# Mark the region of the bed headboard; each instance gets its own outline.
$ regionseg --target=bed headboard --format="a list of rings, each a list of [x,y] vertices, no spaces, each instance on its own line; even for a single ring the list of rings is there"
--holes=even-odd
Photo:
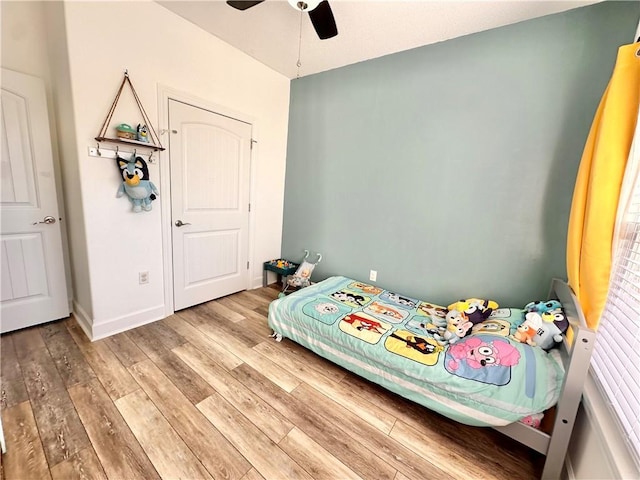
[[[560,348],[560,354],[566,372],[556,410],[556,414],[551,435],[520,423],[515,423],[496,429],[547,456],[542,474],[542,479],[555,479],[560,478],[579,405],[582,397],[583,388],[589,368],[596,332],[587,326],[580,304],[572,289],[565,281],[553,278],[548,298],[559,300],[562,304],[570,324],[569,330]]]
[[[580,353],[577,351],[574,352],[574,348],[588,355],[586,359],[588,364],[589,362],[595,338],[595,331],[588,327],[579,302],[572,289],[565,281],[554,278],[552,281],[549,296],[550,299],[556,299],[561,302],[570,325],[569,329],[564,337],[562,346],[560,351],[564,366],[567,372],[570,366],[570,362],[574,355]]]

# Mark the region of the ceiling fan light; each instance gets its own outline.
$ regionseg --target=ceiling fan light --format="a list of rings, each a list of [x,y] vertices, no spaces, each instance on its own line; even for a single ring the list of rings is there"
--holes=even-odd
[[[287,0],[292,7],[298,11],[302,10],[305,11],[310,11],[316,8],[322,0]],[[303,4],[306,6],[301,6],[298,4]]]

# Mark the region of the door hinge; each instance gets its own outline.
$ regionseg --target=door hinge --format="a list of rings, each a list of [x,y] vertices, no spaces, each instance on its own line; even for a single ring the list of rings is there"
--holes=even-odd
[[[248,206],[248,211],[251,212],[251,203],[249,203]]]
[[[247,261],[247,270],[248,270],[250,265],[249,261]]]
[[[253,139],[251,139],[250,142],[250,149],[252,150],[255,143],[257,143],[257,140]]]

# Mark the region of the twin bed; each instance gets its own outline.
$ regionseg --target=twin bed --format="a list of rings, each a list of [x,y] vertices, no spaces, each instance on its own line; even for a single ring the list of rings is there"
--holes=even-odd
[[[424,301],[407,297],[345,277],[332,277],[270,303],[268,322],[277,338],[286,337],[345,368],[400,395],[459,422],[476,426],[490,426],[546,456],[542,478],[559,478],[578,407],[596,333],[586,327],[578,302],[567,284],[553,279],[549,296],[561,302],[571,326],[560,347],[549,352],[509,338],[524,319],[524,310],[501,307],[493,311],[488,319],[475,325],[471,334],[452,343],[437,341],[429,327],[436,316],[441,315],[443,308]],[[550,434],[523,423],[555,406],[555,416]]]

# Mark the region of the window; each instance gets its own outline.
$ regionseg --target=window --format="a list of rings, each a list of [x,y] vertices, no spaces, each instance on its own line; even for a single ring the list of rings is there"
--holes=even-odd
[[[640,422],[638,414],[640,410],[640,183],[637,166],[629,165],[626,175],[623,191],[627,189],[626,201],[621,198],[621,207],[624,211],[619,214],[619,223],[614,250],[614,258],[607,301],[600,323],[592,360],[592,364],[598,384],[608,401],[638,465],[640,465]]]

